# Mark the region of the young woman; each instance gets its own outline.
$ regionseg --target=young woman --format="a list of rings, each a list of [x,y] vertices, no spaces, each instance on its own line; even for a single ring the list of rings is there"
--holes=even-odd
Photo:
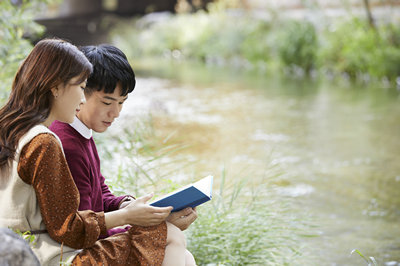
[[[47,128],[55,120],[71,123],[85,100],[83,90],[86,85],[86,80],[92,70],[92,65],[76,47],[63,40],[41,40],[21,65],[15,77],[9,99],[0,112],[0,227],[8,227],[22,231],[29,231],[36,237],[31,247],[42,265],[59,265],[61,261],[68,261],[75,265],[185,265],[185,243],[183,233],[175,226],[164,221],[170,213],[172,207],[160,208],[151,207],[154,214],[147,227],[132,225],[129,231],[98,240],[99,235],[105,235],[108,229],[132,223],[137,204],[145,204],[148,198],[144,197],[136,200],[122,209],[107,213],[90,211],[78,211],[79,201],[79,193],[71,175],[58,137]]]

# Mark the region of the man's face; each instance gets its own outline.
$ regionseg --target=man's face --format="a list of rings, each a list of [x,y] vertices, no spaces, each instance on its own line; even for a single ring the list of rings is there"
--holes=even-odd
[[[119,83],[113,93],[109,94],[102,91],[96,91],[92,93],[89,97],[86,97],[86,103],[83,104],[77,116],[88,128],[100,133],[105,131],[114,121],[114,119],[118,117],[122,108],[123,104],[128,97],[129,96],[120,96],[121,91]]]

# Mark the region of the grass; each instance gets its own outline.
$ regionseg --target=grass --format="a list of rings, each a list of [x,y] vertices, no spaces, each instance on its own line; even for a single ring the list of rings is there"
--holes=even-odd
[[[218,185],[214,187],[213,200],[197,208],[199,217],[186,232],[188,243],[188,248],[194,255],[198,265],[292,265],[292,261],[300,261],[304,259],[298,239],[308,234],[308,226],[298,214],[294,212],[288,199],[280,197],[274,193],[274,177],[256,188],[245,181],[249,178],[245,176],[235,178],[235,182],[231,181],[227,171],[223,170],[220,175],[214,175]],[[184,159],[174,159],[179,157],[179,150],[189,147],[183,144],[175,143],[171,137],[160,138],[153,127],[151,117],[146,117],[116,133],[109,132],[95,137],[99,151],[103,156],[103,173],[108,177],[107,182],[116,194],[131,193],[138,196],[150,191],[154,191],[160,195],[171,191],[191,180],[191,174],[184,173],[185,178],[179,181],[175,178],[189,163]],[[118,169],[117,174],[113,176],[114,169]]]
[[[303,254],[301,250],[301,246],[296,243],[299,237],[299,233],[305,231],[307,226],[290,211],[290,204],[284,199],[278,200],[266,187],[250,196],[246,196],[249,189],[244,179],[237,181],[230,190],[225,184],[226,175],[223,171],[221,185],[211,202],[199,207],[199,219],[187,230],[188,248],[194,255],[199,265],[293,265],[294,261],[301,261]]]
[[[156,196],[169,192],[178,187],[170,177],[175,175],[180,170],[186,167],[189,163],[181,159],[175,159],[170,156],[185,148],[187,146],[177,143],[169,142],[170,136],[159,138],[154,132],[151,115],[137,122],[133,125],[130,123],[119,132],[113,133],[100,134],[96,135],[96,142],[100,146],[99,151],[104,162],[103,167],[105,173],[110,177],[108,181],[109,185],[116,195],[129,193],[136,195],[142,195],[152,191],[157,192]]]

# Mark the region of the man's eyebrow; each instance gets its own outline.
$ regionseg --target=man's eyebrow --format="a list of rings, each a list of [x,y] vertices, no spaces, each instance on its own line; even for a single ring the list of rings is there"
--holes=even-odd
[[[104,96],[103,98],[108,100],[117,101],[119,100],[115,98],[110,96]],[[127,96],[123,99],[121,100],[124,101],[128,98]]]

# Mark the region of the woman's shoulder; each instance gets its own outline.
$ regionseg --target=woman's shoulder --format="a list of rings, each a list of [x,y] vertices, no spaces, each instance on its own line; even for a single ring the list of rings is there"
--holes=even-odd
[[[41,134],[46,133],[53,135],[55,134],[45,126],[43,124],[39,124],[32,127],[32,128],[28,130],[26,134],[21,138],[21,142],[22,141],[26,139],[28,142],[32,139]]]
[[[46,152],[60,151],[62,152],[61,146],[59,142],[56,137],[55,135],[50,132],[42,132],[33,137],[26,145],[25,144],[22,150],[34,152],[33,151],[39,152],[37,151]]]
[[[62,144],[61,143],[57,136],[45,126],[40,124],[33,127],[20,139],[19,144],[19,148],[20,150],[28,144],[33,145],[33,146],[44,145],[49,147],[55,145],[59,146]]]
[[[31,142],[40,143],[46,145],[55,145],[59,146],[59,143],[55,135],[50,132],[44,132],[40,133],[32,138]]]

